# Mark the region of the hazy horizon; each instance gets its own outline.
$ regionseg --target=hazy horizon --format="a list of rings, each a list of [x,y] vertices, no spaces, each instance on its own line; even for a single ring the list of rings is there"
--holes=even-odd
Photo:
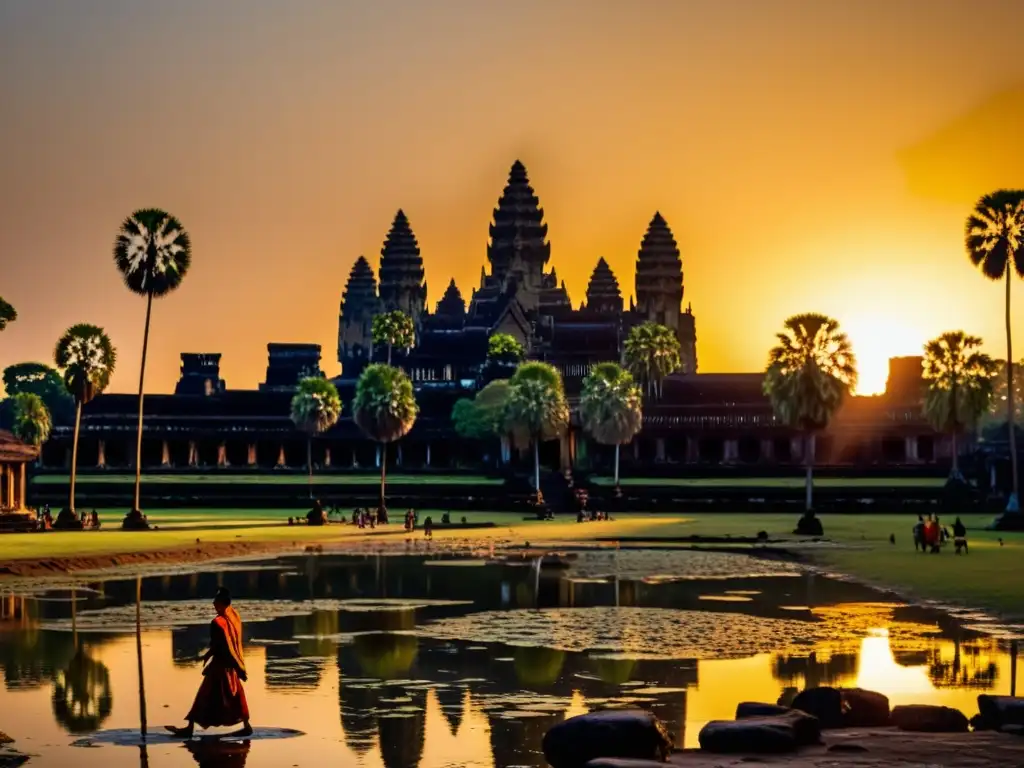
[[[0,0],[0,97],[5,106],[0,214],[0,292],[20,316],[0,337],[0,368],[22,360],[50,363],[60,332],[77,321],[105,326],[120,355],[110,392],[136,389],[145,302],[124,289],[110,252],[120,222],[137,207],[158,206],[175,213],[193,237],[193,266],[180,290],[154,305],[146,391],[172,391],[182,352],[219,352],[229,388],[253,387],[264,378],[267,342],[321,343],[326,374],[335,376],[338,303],[353,261],[364,254],[374,267],[395,210],[403,207],[422,247],[432,309],[452,277],[467,301],[486,262],[487,226],[513,160],[522,159],[546,213],[554,266],[577,307],[598,257],[608,260],[629,302],[638,245],[655,209],[666,217],[682,250],[686,303],[695,313],[701,372],[762,371],[774,334],[788,315],[814,310],[835,316],[851,337],[861,365],[862,392],[883,388],[888,357],[920,353],[925,340],[956,327],[984,337],[989,353],[1005,357],[1003,285],[985,280],[963,252],[963,223],[979,195],[1000,187],[1024,187],[1024,61],[1018,51],[1024,4],[1010,0],[912,2],[776,0],[686,1],[522,0],[514,8],[460,0],[429,3],[242,0],[160,2],[120,0]],[[1023,333],[1024,282],[1014,282],[1013,328]]]

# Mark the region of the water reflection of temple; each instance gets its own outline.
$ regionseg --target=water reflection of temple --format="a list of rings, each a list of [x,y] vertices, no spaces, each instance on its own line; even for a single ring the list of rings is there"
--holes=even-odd
[[[877,602],[878,595],[862,587],[829,580],[785,577],[687,580],[661,584],[626,578],[573,579],[570,572],[515,565],[439,567],[423,557],[372,556],[283,558],[256,569],[190,573],[144,580],[144,600],[194,603],[201,618],[216,586],[227,586],[239,601],[254,601],[244,630],[260,695],[294,694],[281,711],[323,706],[328,691],[338,715],[330,718],[353,754],[379,756],[387,768],[415,768],[438,740],[455,738],[490,751],[496,768],[514,765],[542,766],[541,737],[554,724],[578,711],[639,701],[665,719],[679,744],[691,743],[712,697],[726,708],[747,691],[736,678],[736,691],[722,690],[722,670],[731,662],[655,659],[502,644],[502,638],[477,643],[436,640],[410,633],[428,622],[484,611],[602,606],[676,608],[812,622],[835,631],[805,650],[750,657],[766,697],[812,685],[851,685],[903,677],[917,691],[998,690],[1000,668],[1005,673],[1005,647],[931,611]],[[68,617],[69,603],[63,599],[35,600],[0,596],[0,655],[6,690],[37,691],[51,699],[53,716],[66,732],[79,733],[102,726],[114,698],[132,702],[136,694],[113,691],[101,657],[102,645],[125,635],[73,633],[41,629],[42,622]],[[167,631],[164,662],[170,668],[195,667],[210,638],[206,620]],[[82,608],[133,605],[135,581],[109,581],[83,596]],[[627,649],[645,638],[642,611],[603,636]],[[315,601],[299,615],[264,615],[268,600]],[[451,603],[414,608],[402,601],[443,600]],[[229,765],[244,764],[245,754],[226,756]],[[214,765],[211,755],[193,755],[200,765]],[[354,598],[363,601],[349,606],[332,602]]]

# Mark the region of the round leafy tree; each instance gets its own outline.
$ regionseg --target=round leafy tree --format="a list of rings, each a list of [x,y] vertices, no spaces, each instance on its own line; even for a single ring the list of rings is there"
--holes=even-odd
[[[14,307],[1,297],[0,298],[0,331],[5,330],[8,324],[17,320],[18,315]]]
[[[373,319],[371,329],[372,340],[375,346],[386,346],[388,351],[387,364],[390,365],[392,361],[392,351],[396,348],[404,351],[409,349],[413,346],[415,339],[415,332],[412,320],[409,316],[398,310],[376,315]]]
[[[337,423],[342,410],[342,402],[336,387],[331,381],[317,377],[309,377],[300,381],[296,392],[291,401],[291,418],[296,427],[307,434],[307,465],[309,476],[310,494],[312,497],[312,436],[325,432]]]
[[[14,435],[24,442],[37,447],[42,445],[49,437],[52,430],[52,422],[50,413],[41,397],[35,394],[22,392],[14,395],[14,422],[12,431]]]

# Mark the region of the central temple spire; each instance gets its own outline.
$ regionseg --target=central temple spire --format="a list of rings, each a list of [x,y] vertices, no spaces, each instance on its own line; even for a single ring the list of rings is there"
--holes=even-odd
[[[490,226],[490,242],[487,253],[493,277],[504,282],[516,262],[529,276],[535,276],[538,287],[543,268],[550,258],[550,245],[547,241],[547,227],[543,219],[543,210],[528,178],[526,169],[521,161],[516,160],[510,170],[507,183],[493,213],[493,222]]]

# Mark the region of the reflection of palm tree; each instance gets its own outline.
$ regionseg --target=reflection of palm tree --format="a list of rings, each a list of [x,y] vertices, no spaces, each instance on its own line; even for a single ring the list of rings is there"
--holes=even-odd
[[[564,719],[564,712],[560,712],[522,718],[512,717],[504,717],[489,712],[490,740],[495,768],[507,768],[511,766],[534,766],[538,768],[544,768],[547,764],[543,754],[542,743],[544,735],[552,727]]]
[[[353,648],[357,662],[365,675],[382,680],[399,679],[407,675],[416,659],[418,651],[418,638],[413,636],[389,634],[356,635],[353,644]]]
[[[337,611],[315,611],[309,615],[294,617],[294,636],[299,638],[298,643],[299,655],[303,657],[328,657],[334,655],[336,644],[334,637],[339,633],[339,617]]]
[[[777,681],[787,684],[797,684],[802,682],[804,688],[808,688],[841,684],[857,674],[857,653],[833,654],[824,662],[818,660],[817,653],[812,651],[807,657],[778,655],[773,658],[773,676]]]
[[[514,653],[514,667],[518,680],[523,686],[533,689],[550,687],[558,680],[565,662],[565,652],[545,647],[518,647]]]
[[[433,689],[444,715],[448,723],[451,734],[455,737],[465,713],[466,699],[467,693],[463,688],[449,687]]]
[[[619,686],[631,680],[636,663],[636,659],[624,658],[595,658],[594,663],[594,672],[604,683],[614,686]]]
[[[3,635],[0,644],[0,663],[3,667],[5,688],[9,690],[27,690],[41,687],[49,683],[55,676],[59,670],[66,668],[76,653],[72,636],[64,632],[41,632],[34,628],[29,628],[23,631]]]
[[[241,742],[215,741],[197,739],[185,741],[185,745],[200,768],[244,768],[250,749],[250,741]]]
[[[96,732],[112,711],[112,691],[109,672],[105,665],[79,650],[72,659],[67,668],[56,675],[53,688],[52,703],[55,718],[70,734]]]

